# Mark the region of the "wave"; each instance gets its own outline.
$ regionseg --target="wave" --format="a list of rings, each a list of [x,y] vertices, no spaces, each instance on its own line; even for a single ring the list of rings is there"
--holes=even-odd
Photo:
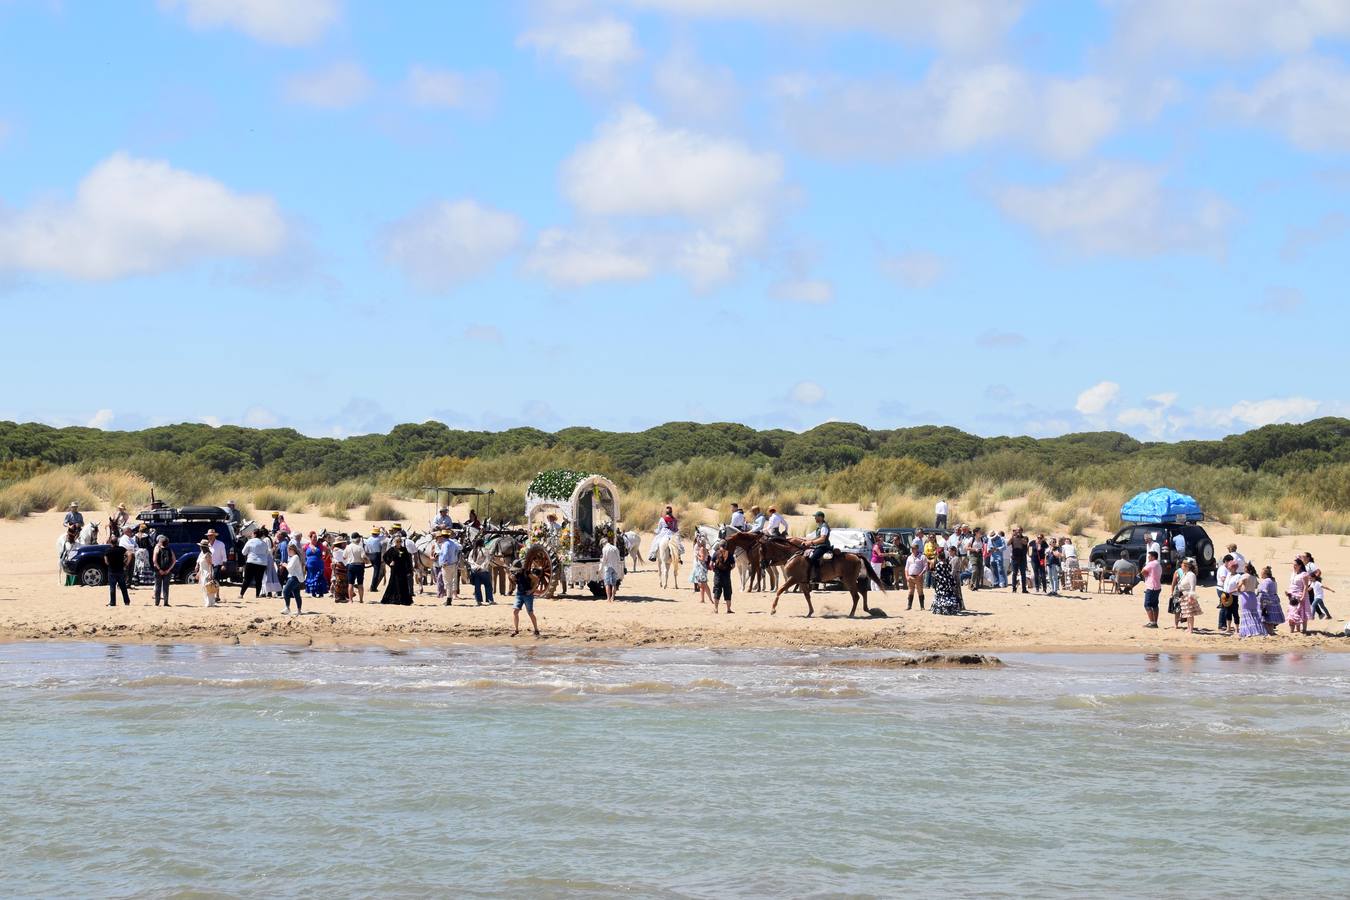
[[[118,687],[135,689],[140,688],[173,687],[204,687],[249,690],[301,690],[324,685],[324,681],[305,681],[281,678],[207,678],[173,675],[155,675],[116,683]]]

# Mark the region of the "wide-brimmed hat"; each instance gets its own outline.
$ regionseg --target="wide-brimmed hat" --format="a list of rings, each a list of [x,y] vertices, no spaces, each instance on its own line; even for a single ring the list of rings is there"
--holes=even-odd
[[[127,508],[126,507],[125,503],[119,503],[116,508],[120,510],[124,510]]]
[[[77,508],[78,506],[78,502],[76,501],[71,501],[68,508]]]
[[[210,542],[205,539],[200,541],[198,546],[204,549],[210,549]]]

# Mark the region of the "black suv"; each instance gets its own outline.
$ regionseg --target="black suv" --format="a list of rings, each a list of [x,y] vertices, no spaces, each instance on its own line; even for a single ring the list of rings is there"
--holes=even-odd
[[[168,535],[170,547],[176,557],[174,579],[181,582],[193,580],[200,542],[209,530],[215,530],[228,551],[223,575],[230,580],[237,578],[239,570],[235,536],[224,509],[216,506],[188,506],[180,509],[160,508],[145,510],[137,515],[137,521],[146,524],[150,532],[152,545],[158,535]],[[78,584],[93,586],[106,584],[108,579],[104,556],[112,546],[107,543],[75,547],[62,562],[65,570],[76,577]]]
[[[1089,556],[1089,565],[1095,568],[1099,565],[1109,570],[1117,559],[1125,557],[1140,567],[1145,563],[1148,535],[1156,533],[1160,544],[1166,545],[1166,549],[1173,549],[1172,539],[1178,532],[1184,536],[1185,556],[1195,559],[1197,580],[1210,580],[1215,577],[1217,566],[1214,545],[1204,528],[1195,524],[1160,523],[1144,524],[1128,523],[1104,543],[1093,547]],[[1180,562],[1173,553],[1163,553],[1164,581],[1170,581],[1174,569]]]

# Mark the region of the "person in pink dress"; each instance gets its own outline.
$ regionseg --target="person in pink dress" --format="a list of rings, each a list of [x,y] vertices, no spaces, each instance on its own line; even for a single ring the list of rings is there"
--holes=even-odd
[[[1286,595],[1290,607],[1287,619],[1292,633],[1306,633],[1307,623],[1311,617],[1310,593],[1309,588],[1310,579],[1302,559],[1296,558],[1291,566],[1293,570]]]

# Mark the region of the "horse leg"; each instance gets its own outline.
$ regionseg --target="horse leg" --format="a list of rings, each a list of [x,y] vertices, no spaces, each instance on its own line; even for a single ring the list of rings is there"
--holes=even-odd
[[[811,584],[809,580],[802,583],[801,589],[808,609],[807,616],[809,618],[813,616],[814,610],[811,600],[810,588]]]
[[[853,586],[849,587],[852,603],[849,615],[849,619],[855,617],[859,600],[859,596],[857,588]]]

